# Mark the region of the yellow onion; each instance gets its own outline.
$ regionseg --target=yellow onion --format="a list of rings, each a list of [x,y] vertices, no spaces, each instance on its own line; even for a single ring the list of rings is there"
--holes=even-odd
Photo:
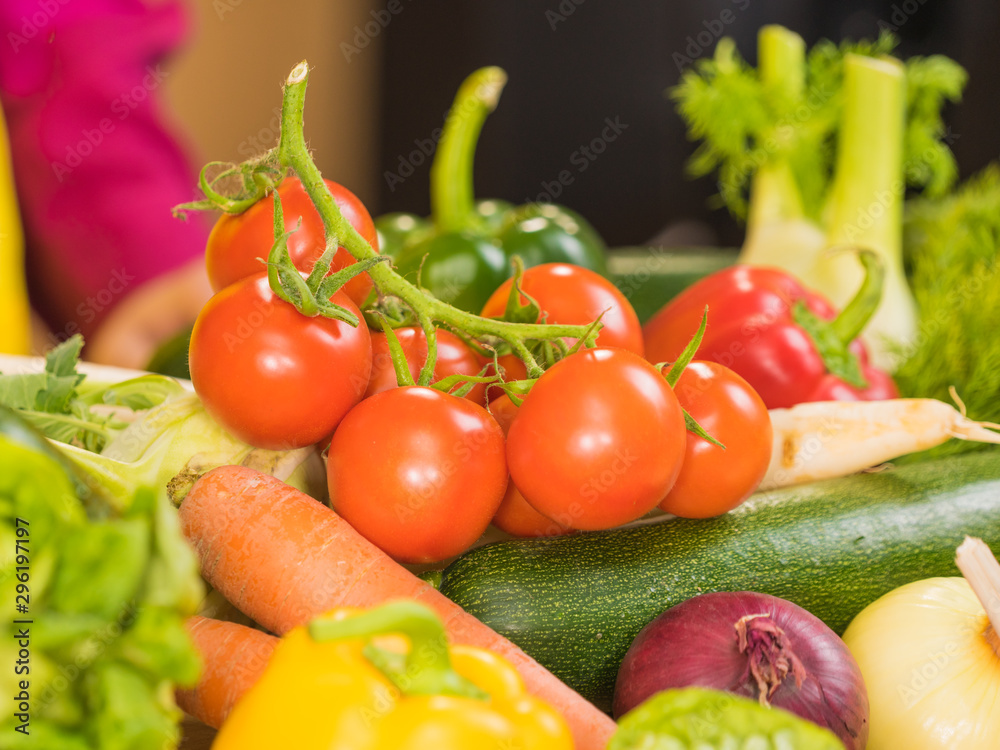
[[[870,707],[870,732],[867,750],[996,750],[1000,745],[1000,642],[982,601],[1000,603],[1000,568],[982,541],[969,539],[960,550],[959,561],[966,578],[935,578],[904,585],[872,603],[855,618],[842,637],[860,667],[868,691]],[[962,549],[972,541],[981,545],[971,552],[972,571],[962,563]]]

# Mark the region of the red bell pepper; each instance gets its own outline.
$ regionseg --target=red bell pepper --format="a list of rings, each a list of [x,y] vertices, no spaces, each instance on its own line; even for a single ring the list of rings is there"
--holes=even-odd
[[[675,361],[697,329],[707,305],[709,322],[696,357],[723,364],[737,372],[755,388],[769,409],[789,407],[798,403],[831,400],[877,400],[898,397],[898,392],[889,374],[870,365],[865,345],[857,338],[879,304],[884,272],[875,253],[863,251],[859,255],[866,269],[866,279],[856,296],[839,314],[825,298],[804,288],[792,275],[777,269],[744,265],[728,267],[698,281],[669,302],[646,323],[643,330],[647,359],[654,363]]]

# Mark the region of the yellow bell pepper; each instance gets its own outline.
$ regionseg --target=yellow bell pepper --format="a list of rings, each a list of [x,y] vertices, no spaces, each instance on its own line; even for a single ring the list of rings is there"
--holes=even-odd
[[[430,609],[415,602],[401,599],[367,611],[339,610],[284,635],[262,676],[236,706],[216,737],[212,750],[248,750],[286,747],[298,750],[494,750],[571,750],[574,744],[566,721],[549,705],[526,693],[521,677],[510,663],[493,652],[469,646],[448,646],[442,623]]]
[[[30,317],[24,273],[24,256],[23,237],[10,158],[7,132],[4,118],[0,112],[0,353],[17,354],[28,354],[30,350]]]

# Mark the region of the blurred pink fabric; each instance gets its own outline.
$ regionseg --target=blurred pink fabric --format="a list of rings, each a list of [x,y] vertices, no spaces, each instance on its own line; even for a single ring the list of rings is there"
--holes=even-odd
[[[194,198],[197,172],[163,118],[158,102],[167,72],[162,66],[163,58],[180,44],[189,29],[183,6],[176,0],[145,3],[140,0],[1,0],[0,5],[0,97],[10,134],[13,165],[27,242],[26,264],[32,304],[60,340],[79,330],[87,336],[122,298],[145,282],[202,254],[209,229],[205,220],[194,216],[186,222],[171,217],[171,206]]]

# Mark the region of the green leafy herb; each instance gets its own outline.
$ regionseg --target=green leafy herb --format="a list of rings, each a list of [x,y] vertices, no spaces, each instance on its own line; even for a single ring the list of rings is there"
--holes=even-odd
[[[833,733],[782,709],[763,707],[757,701],[716,690],[694,687],[661,691],[622,717],[607,750],[725,750],[751,747],[755,750],[843,750],[843,745]]]
[[[941,109],[945,101],[958,100],[966,74],[955,62],[940,56],[901,61],[889,56],[897,41],[887,33],[872,41],[834,43],[822,40],[806,53],[803,39],[790,30],[775,25],[762,27],[758,39],[758,69],[751,68],[740,57],[730,39],[720,40],[714,56],[688,71],[671,93],[688,125],[690,137],[702,140],[688,167],[695,177],[718,172],[721,203],[748,222],[739,262],[782,268],[841,308],[862,284],[864,273],[855,256],[830,251],[847,247],[871,250],[881,257],[886,273],[881,302],[864,332],[875,364],[892,369],[889,341],[908,341],[916,329],[916,307],[902,270],[902,208],[906,184],[932,195],[946,191],[955,177],[955,161],[946,143]]]
[[[995,332],[1000,315],[1000,164],[994,163],[965,182],[954,194],[942,199],[923,199],[911,202],[907,208],[904,245],[910,280],[920,313],[918,333],[910,347],[899,350],[902,361],[894,376],[902,395],[950,400],[951,387],[963,401],[971,419],[1000,423],[1000,339]],[[950,441],[941,446],[906,459],[913,460],[990,448],[965,441]]]
[[[823,39],[805,53],[801,38],[783,27],[765,26],[759,35],[760,68],[754,69],[743,60],[730,37],[719,40],[713,57],[701,59],[683,75],[679,84],[668,92],[687,124],[690,139],[702,141],[687,165],[691,176],[700,177],[718,172],[720,189],[717,200],[739,218],[747,218],[752,179],[762,166],[785,165],[794,179],[780,188],[792,194],[781,199],[801,206],[804,217],[820,222],[834,176],[836,142],[844,100],[844,62],[850,54],[877,59],[891,54],[899,41],[886,31],[877,40],[843,41],[838,45]],[[930,196],[946,193],[956,175],[955,158],[943,140],[947,135],[940,112],[945,101],[958,101],[967,78],[964,70],[953,60],[939,55],[912,58],[905,61],[906,109],[904,160],[908,185],[925,188]]]
[[[45,372],[25,374],[0,376],[0,402],[11,408],[41,412],[68,413],[71,401],[76,394],[76,388],[84,377],[76,371],[76,362],[83,343],[82,337],[74,336],[53,349],[47,354]]]

